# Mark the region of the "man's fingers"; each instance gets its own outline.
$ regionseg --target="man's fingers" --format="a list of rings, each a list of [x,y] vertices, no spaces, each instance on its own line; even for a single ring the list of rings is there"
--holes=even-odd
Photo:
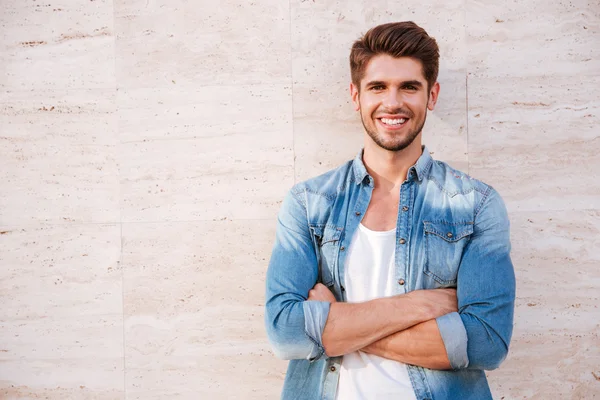
[[[322,293],[323,288],[328,290],[323,284],[319,283],[318,283],[312,288],[314,289],[309,290],[309,299],[318,297],[319,293]]]
[[[308,293],[308,300],[322,301],[335,302],[335,298],[333,294],[328,287],[321,283],[317,283]]]

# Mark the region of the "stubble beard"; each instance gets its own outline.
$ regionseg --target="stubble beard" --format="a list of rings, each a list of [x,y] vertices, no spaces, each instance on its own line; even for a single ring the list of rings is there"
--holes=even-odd
[[[425,124],[426,119],[427,115],[427,109],[425,109],[424,117],[422,122],[419,126],[414,129],[410,131],[406,135],[401,137],[396,141],[392,143],[386,143],[382,137],[378,133],[375,126],[371,129],[365,124],[363,117],[362,112],[360,113],[361,121],[366,132],[377,145],[382,148],[389,151],[396,152],[403,150],[412,144],[416,138],[421,132]]]

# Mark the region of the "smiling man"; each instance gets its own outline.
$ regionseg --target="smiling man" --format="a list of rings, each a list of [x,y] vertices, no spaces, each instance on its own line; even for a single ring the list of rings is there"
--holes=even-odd
[[[512,329],[515,291],[515,277],[510,257],[509,224],[504,202],[493,188],[433,159],[422,142],[422,131],[428,111],[434,110],[441,88],[437,81],[439,53],[436,41],[412,21],[375,26],[353,45],[350,56],[351,97],[364,126],[364,146],[353,160],[332,171],[294,186],[286,197],[279,214],[275,243],[267,273],[265,318],[268,336],[278,357],[290,360],[281,399],[332,399],[345,400],[384,399],[492,399],[484,371],[497,368],[507,355]]]

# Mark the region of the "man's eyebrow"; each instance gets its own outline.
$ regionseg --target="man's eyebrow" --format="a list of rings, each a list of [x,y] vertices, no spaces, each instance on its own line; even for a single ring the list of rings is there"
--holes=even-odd
[[[366,87],[375,86],[385,86],[386,84],[385,82],[381,81],[370,81],[365,85]]]
[[[416,87],[420,87],[424,86],[423,83],[417,80],[410,80],[408,81],[403,81],[401,84],[401,86],[406,86],[411,85]]]
[[[424,85],[421,81],[417,80],[408,80],[406,81],[402,81],[400,84],[401,87],[407,86],[411,85],[419,88],[424,86]],[[376,81],[371,81],[367,83],[366,83],[365,87],[380,86],[385,86],[388,84],[387,83],[383,81],[375,80]]]

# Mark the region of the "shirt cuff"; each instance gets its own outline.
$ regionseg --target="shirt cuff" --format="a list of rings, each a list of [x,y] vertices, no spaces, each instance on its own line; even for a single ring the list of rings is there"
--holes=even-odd
[[[322,342],[322,334],[327,320],[330,307],[330,303],[321,301],[303,301],[303,308],[305,320],[305,331],[309,338],[313,341],[314,345],[311,352],[307,358],[311,361],[315,361],[321,358],[325,353],[325,352]]]
[[[453,312],[436,318],[437,325],[440,333],[452,368],[455,369],[459,369],[468,367],[469,363],[467,351],[467,343],[468,339],[465,327],[458,312]]]

